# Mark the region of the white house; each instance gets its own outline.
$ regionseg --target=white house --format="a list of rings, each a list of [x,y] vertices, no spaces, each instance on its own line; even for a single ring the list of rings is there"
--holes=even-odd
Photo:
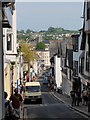
[[[62,74],[61,69],[62,71],[61,64],[61,58],[56,55],[55,57],[54,55],[54,59],[55,65],[54,63],[54,68],[55,72],[54,70],[55,76],[55,82],[57,86],[57,88],[60,88],[62,85]]]
[[[48,50],[40,50],[42,51],[37,51],[37,53],[41,59],[42,60],[44,61],[44,65],[45,67],[50,66],[50,51]]]
[[[10,67],[5,67],[8,65],[4,64],[5,59],[4,61],[5,56],[4,58],[3,56],[3,53],[6,53],[5,49],[6,50],[4,47],[5,46],[6,46],[4,42],[3,41],[5,41],[6,34],[5,34],[3,30],[4,28],[8,28],[12,27],[12,17],[14,14],[13,13],[15,9],[14,6],[15,1],[13,0],[12,2],[12,0],[9,2],[3,1],[5,0],[0,0],[0,8],[3,8],[1,9],[0,10],[0,119],[4,119],[5,114],[4,113],[4,100],[3,102],[4,98],[4,82],[7,82],[5,81],[4,81],[4,77],[5,79],[3,71],[5,71],[5,68],[8,75],[11,75],[9,74],[8,73],[9,69],[8,68]],[[3,42],[4,44],[4,45],[3,47]],[[8,61],[7,64],[9,63]],[[6,66],[3,66],[4,65]]]

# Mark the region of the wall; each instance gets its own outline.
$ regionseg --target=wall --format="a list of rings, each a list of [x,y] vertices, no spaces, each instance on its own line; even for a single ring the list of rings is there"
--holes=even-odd
[[[61,58],[59,58],[56,56],[54,57],[55,63],[54,67],[55,71],[55,79],[57,86],[57,87],[61,87],[60,86],[62,83],[62,79],[61,66],[60,68],[61,64]]]

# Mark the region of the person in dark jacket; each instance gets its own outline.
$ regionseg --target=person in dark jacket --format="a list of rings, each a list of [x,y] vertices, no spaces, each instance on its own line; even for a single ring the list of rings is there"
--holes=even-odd
[[[78,90],[76,93],[77,96],[76,99],[77,106],[79,106],[80,101],[81,97],[81,93],[79,89]]]
[[[12,120],[13,118],[13,110],[9,100],[7,100],[7,96],[8,96],[7,92],[4,92],[4,96],[5,106],[5,120]]]
[[[76,107],[76,92],[77,91],[73,90],[70,92],[71,99],[71,103],[72,107],[74,104]]]

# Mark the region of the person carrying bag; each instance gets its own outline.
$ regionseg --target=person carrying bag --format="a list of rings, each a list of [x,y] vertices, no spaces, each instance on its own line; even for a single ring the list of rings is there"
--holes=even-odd
[[[18,89],[17,88],[14,90],[15,94],[11,95],[10,100],[12,102],[12,106],[14,110],[12,111],[15,113],[13,113],[16,118],[20,118],[20,105],[22,108],[22,97],[19,93],[18,95]]]

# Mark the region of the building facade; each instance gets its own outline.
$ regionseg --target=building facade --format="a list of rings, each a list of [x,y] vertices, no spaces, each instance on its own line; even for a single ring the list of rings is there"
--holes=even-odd
[[[83,28],[82,32],[83,30],[82,37],[81,46],[81,50],[85,51],[84,52],[83,57],[84,58],[80,59],[82,64],[82,66],[81,66],[83,71],[81,71],[82,79],[84,79],[85,84],[86,83],[85,87],[88,87],[90,84],[90,0],[86,1],[88,0],[85,0],[84,3],[83,17],[84,17],[83,24]],[[84,62],[84,66],[83,64]]]
[[[40,50],[42,51],[37,51],[38,56],[39,54],[40,59],[44,61],[44,63],[42,63],[46,66],[44,67],[50,66],[50,51],[48,50]]]
[[[0,102],[0,119],[3,119],[5,114],[4,113],[4,79],[7,74],[10,75],[9,72],[8,74],[10,67],[5,64],[4,65],[4,61],[6,62],[6,59],[5,61],[3,55],[3,53],[6,53],[3,51],[4,47],[3,49],[4,44],[3,46],[4,43],[3,40],[5,36],[3,30],[4,28],[8,29],[6,28],[11,28],[12,24],[12,20],[13,12],[15,8],[14,7],[15,1],[13,0],[12,2],[12,0],[9,2],[7,2],[3,0],[4,1],[0,1],[0,99],[1,97]],[[10,62],[8,60],[7,64]],[[4,75],[4,71],[6,71],[6,72]],[[8,77],[10,77],[9,75]]]

